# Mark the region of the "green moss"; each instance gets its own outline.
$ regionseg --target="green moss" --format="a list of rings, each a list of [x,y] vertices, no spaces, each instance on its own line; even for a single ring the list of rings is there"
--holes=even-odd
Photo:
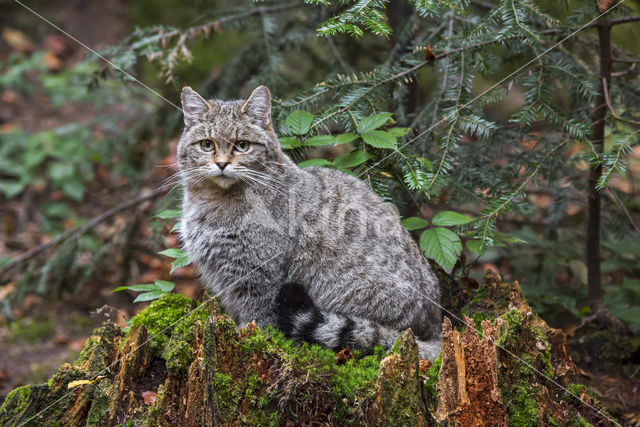
[[[483,301],[486,296],[486,286],[482,285],[484,286],[479,287],[471,300],[471,303],[479,303]]]
[[[380,363],[385,354],[382,347],[377,347],[373,355],[360,358],[355,358],[342,365],[336,365],[335,372],[331,378],[331,392],[336,400],[336,404],[332,418],[336,424],[343,424],[357,420],[359,409],[358,404],[364,400],[373,397],[375,393],[375,385],[377,380]]]
[[[539,353],[540,371],[544,373],[547,377],[552,378],[554,375],[553,371],[553,367],[551,363],[551,356],[549,346]]]
[[[153,354],[161,356],[166,362],[167,370],[173,374],[184,374],[193,360],[193,353],[192,344],[198,322],[204,323],[209,315],[207,307],[200,305],[192,310],[192,301],[184,295],[171,293],[151,303],[147,308],[131,319],[131,325],[137,327],[144,325],[147,329],[150,337],[154,337],[150,341],[150,349]]]
[[[371,397],[374,393],[380,362],[385,355],[383,348],[379,346],[374,350],[374,354],[362,358],[358,352],[354,352],[354,358],[341,365],[337,364],[335,352],[319,346],[306,344],[296,345],[281,332],[271,327],[267,327],[264,331],[257,330],[242,341],[241,346],[244,352],[267,355],[272,354],[277,356],[283,363],[282,369],[294,372],[304,373],[301,378],[305,381],[305,389],[309,389],[310,385],[315,383],[318,388],[329,387],[331,395],[336,403],[331,419],[338,424],[354,420],[359,410],[358,404]],[[272,403],[273,396],[269,396],[261,403],[265,405]],[[253,388],[251,377],[248,378],[247,391]],[[272,420],[271,414],[267,419]]]
[[[28,404],[31,400],[33,390],[32,389],[33,386],[27,385],[17,388],[9,393],[0,409],[0,425],[7,425],[18,424],[28,409]]]
[[[93,399],[88,414],[86,424],[87,427],[92,426],[100,426],[104,424],[108,418],[109,408],[109,398],[105,390],[108,384],[107,381],[103,383],[94,385],[93,394]]]
[[[213,396],[216,413],[225,422],[232,422],[237,414],[238,405],[243,395],[242,388],[238,385],[234,385],[232,377],[217,371],[213,376],[212,386],[213,390]]]
[[[572,427],[592,427],[592,424],[585,420],[582,416],[578,414],[577,416],[573,416],[570,418],[569,425]]]
[[[555,419],[553,416],[549,415],[548,419],[546,424],[551,427],[562,427],[561,423],[556,420]]]
[[[521,311],[517,309],[513,309],[503,314],[500,318],[506,322],[506,327],[501,332],[496,344],[503,347],[515,347],[520,337],[520,332],[524,324],[524,317]]]
[[[510,426],[518,427],[523,426],[538,426],[538,404],[534,397],[536,396],[536,391],[534,387],[523,382],[512,387],[505,393],[503,393],[503,401],[510,402],[507,406],[507,410]]]
[[[572,383],[567,386],[566,391],[563,396],[563,400],[571,404],[571,403],[575,402],[576,397],[580,398],[582,393],[588,393],[588,388],[581,384],[576,383]]]
[[[426,376],[425,387],[425,391],[429,404],[433,407],[435,407],[437,396],[437,386],[439,374],[442,363],[442,353],[440,353],[431,366],[427,372]]]
[[[246,385],[244,396],[248,404],[248,410],[242,417],[240,421],[244,425],[249,425],[272,426],[280,425],[280,417],[277,411],[277,406],[278,398],[277,394],[273,392],[265,394],[265,390],[268,385],[261,381],[256,373],[254,372],[247,376],[245,383]]]
[[[139,327],[143,324],[146,326],[150,336],[155,337],[149,342],[153,354],[160,354],[162,349],[166,344],[173,329],[178,325],[178,321],[182,319],[189,311],[191,300],[183,295],[175,293],[170,293],[153,302],[145,309],[131,319],[131,325]]]

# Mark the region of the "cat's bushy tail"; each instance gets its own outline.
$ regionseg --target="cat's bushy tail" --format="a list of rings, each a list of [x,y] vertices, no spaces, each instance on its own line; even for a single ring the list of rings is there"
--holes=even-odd
[[[373,321],[354,316],[349,316],[326,311],[317,307],[302,285],[293,283],[283,285],[279,292],[276,302],[277,318],[277,327],[296,342],[307,342],[311,344],[318,344],[336,351],[346,348],[358,350],[365,354],[371,354],[377,345],[381,345],[386,351],[390,351],[401,332],[383,326]],[[435,360],[440,350],[440,338],[435,338],[430,340],[418,340],[418,345],[421,358]]]

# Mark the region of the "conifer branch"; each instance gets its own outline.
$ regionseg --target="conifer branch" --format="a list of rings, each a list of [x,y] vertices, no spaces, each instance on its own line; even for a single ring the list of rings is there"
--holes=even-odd
[[[620,17],[616,18],[612,18],[608,20],[608,25],[611,26],[627,23],[633,22],[640,21],[640,15],[634,15],[632,16]]]

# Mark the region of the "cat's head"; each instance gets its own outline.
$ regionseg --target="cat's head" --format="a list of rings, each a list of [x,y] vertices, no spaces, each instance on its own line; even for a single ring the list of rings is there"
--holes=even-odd
[[[211,183],[223,189],[227,189],[237,184],[251,184],[264,175],[269,165],[278,164],[282,157],[282,152],[271,121],[271,97],[267,86],[260,86],[255,89],[247,100],[223,101],[205,99],[189,87],[183,88],[181,95],[185,128],[178,145],[177,154],[180,173],[187,185],[198,183],[203,184]]]

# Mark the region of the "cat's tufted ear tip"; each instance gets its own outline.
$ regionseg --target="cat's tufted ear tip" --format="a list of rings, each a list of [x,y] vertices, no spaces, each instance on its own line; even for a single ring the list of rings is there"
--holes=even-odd
[[[188,86],[183,86],[181,94],[181,98],[184,116],[185,125],[190,126],[197,123],[212,107],[210,103],[190,87]]]
[[[249,97],[241,107],[241,111],[251,116],[259,122],[264,128],[271,128],[271,118],[270,114],[271,108],[271,95],[268,87],[264,85],[261,85],[255,88]]]

